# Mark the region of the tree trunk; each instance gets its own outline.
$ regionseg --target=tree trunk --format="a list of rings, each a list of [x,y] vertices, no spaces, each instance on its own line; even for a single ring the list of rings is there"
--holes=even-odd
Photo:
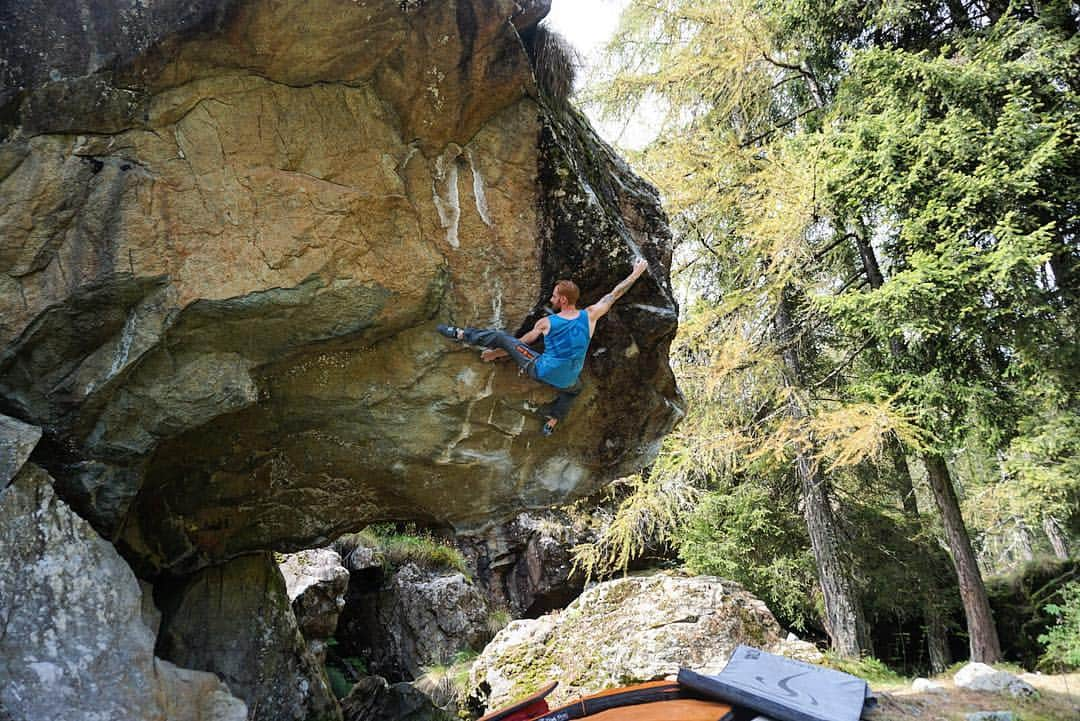
[[[932,604],[927,604],[925,614],[928,653],[932,672],[936,674],[943,673],[948,667],[952,661],[947,639],[947,629],[940,613]]]
[[[947,628],[935,600],[942,592],[935,585],[926,591],[923,601],[923,614],[927,648],[931,669],[935,673],[943,673],[952,661],[948,643]],[[906,516],[915,520],[921,516],[906,454],[902,444],[892,435],[888,441],[888,453],[892,460],[895,469],[897,490]],[[872,289],[884,286],[884,278],[874,250],[868,239],[865,227],[861,224],[850,233],[854,239],[864,271]],[[890,353],[895,360],[901,359],[906,351],[902,340],[898,335],[889,339]]]
[[[911,518],[919,518],[920,514],[917,500],[906,455],[903,447],[895,436],[890,435],[887,444],[887,452],[892,460],[896,474],[896,488],[904,510],[905,515]]]
[[[940,513],[959,582],[959,589],[968,627],[971,660],[986,663],[993,663],[1001,660],[1001,649],[988,598],[966,528],[961,515],[958,502],[948,469],[942,456],[928,454],[924,459],[931,487]]]
[[[1051,515],[1045,515],[1042,519],[1042,527],[1051,545],[1056,557],[1061,560],[1067,560],[1069,557],[1067,541],[1056,518]]]
[[[806,523],[824,600],[827,630],[830,636],[832,650],[843,657],[858,658],[863,652],[872,653],[872,643],[851,575],[843,562],[826,483],[812,457],[811,449],[801,448],[797,451],[794,466],[800,489],[804,519]],[[776,326],[780,340],[786,346],[783,356],[790,384],[796,388],[803,386],[802,372],[787,297],[781,300],[776,319]],[[790,397],[788,412],[796,421],[805,418],[807,414],[794,392]]]

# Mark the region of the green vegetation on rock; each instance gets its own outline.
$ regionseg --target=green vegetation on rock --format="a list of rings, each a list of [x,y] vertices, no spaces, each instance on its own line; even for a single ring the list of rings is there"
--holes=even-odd
[[[412,562],[423,569],[457,571],[469,578],[468,567],[460,551],[449,544],[411,526],[401,532],[391,525],[371,525],[360,532],[339,537],[334,546],[344,557],[358,547],[374,549],[378,560],[392,568],[397,568]]]

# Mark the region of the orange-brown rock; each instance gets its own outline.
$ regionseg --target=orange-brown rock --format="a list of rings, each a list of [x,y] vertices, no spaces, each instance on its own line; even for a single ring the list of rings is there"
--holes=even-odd
[[[45,429],[33,458],[56,478],[59,492],[146,571],[184,571],[258,550],[310,547],[376,519],[405,519],[472,529],[527,509],[563,502],[647,461],[681,409],[666,355],[677,317],[667,275],[671,241],[656,194],[595,137],[582,117],[537,89],[527,49],[546,4],[496,0],[249,0],[226,2],[89,3],[93,22],[71,23],[61,0],[37,0],[4,11],[0,146],[0,412]],[[556,436],[545,439],[531,410],[554,394],[505,365],[491,365],[431,332],[439,320],[517,330],[540,315],[554,280],[573,276],[590,303],[624,277],[637,253],[650,260],[650,271],[599,326],[585,370],[586,390]],[[63,43],[51,43],[44,27],[61,27]]]

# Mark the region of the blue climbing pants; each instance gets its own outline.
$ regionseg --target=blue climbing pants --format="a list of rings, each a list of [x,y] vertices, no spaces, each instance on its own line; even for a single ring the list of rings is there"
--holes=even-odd
[[[522,373],[535,380],[542,382],[536,375],[536,360],[542,354],[505,331],[489,329],[463,328],[463,339],[467,344],[506,351],[519,367]],[[568,413],[572,404],[581,391],[583,386],[579,379],[573,386],[565,388],[552,387],[559,391],[555,401],[543,408],[545,416],[562,421]]]

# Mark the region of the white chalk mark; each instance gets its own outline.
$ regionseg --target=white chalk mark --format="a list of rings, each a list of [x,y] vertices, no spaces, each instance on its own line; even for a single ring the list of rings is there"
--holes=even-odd
[[[460,218],[460,206],[458,188],[458,170],[456,160],[460,153],[460,147],[455,144],[450,144],[444,153],[436,159],[433,177],[433,201],[439,216],[441,227],[447,229],[447,242],[454,248],[459,248],[459,239],[458,234]]]
[[[483,222],[489,227],[493,227],[493,223],[490,217],[484,187],[483,179],[470,149],[466,149],[466,153],[472,173],[473,185],[473,192],[477,210]]]

